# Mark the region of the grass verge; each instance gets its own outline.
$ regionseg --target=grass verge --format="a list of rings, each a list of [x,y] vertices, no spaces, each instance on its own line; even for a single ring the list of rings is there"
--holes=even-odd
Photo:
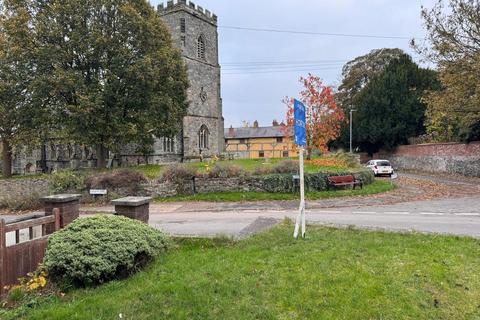
[[[268,201],[295,200],[299,199],[299,195],[296,193],[278,193],[256,192],[223,192],[219,193],[198,194],[193,196],[177,196],[165,198],[156,198],[155,202],[227,202],[250,201]],[[313,192],[308,192],[306,195],[307,200],[317,200],[340,197],[354,196],[371,195],[387,192],[392,190],[396,187],[391,182],[387,181],[377,180],[373,184],[367,185],[362,189],[351,190],[353,189],[331,191]]]
[[[191,239],[179,241],[178,248],[157,261],[149,268],[127,280],[113,282],[97,288],[73,291],[62,298],[51,298],[37,302],[31,308],[0,315],[1,319],[11,319],[15,316],[22,319],[118,319],[120,314],[123,319],[359,319],[477,319],[480,315],[479,305],[480,293],[480,244],[476,239],[446,236],[358,231],[359,230],[310,227],[307,240],[292,240],[292,223],[286,223],[264,234],[258,235],[245,241]]]

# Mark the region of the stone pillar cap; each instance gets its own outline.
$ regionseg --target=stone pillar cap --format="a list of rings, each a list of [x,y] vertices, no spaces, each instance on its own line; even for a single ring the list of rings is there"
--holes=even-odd
[[[143,205],[148,204],[151,202],[152,198],[150,197],[124,197],[126,198],[115,199],[117,200],[112,200],[111,203],[116,206],[128,206],[135,207]]]
[[[44,202],[55,203],[62,203],[80,200],[80,198],[83,196],[80,194],[57,194],[59,195],[54,195],[41,198],[41,199]]]

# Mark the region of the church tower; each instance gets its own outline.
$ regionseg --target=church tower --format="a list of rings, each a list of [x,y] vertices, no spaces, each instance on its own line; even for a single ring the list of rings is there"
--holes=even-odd
[[[219,154],[224,151],[224,121],[222,113],[221,82],[218,47],[217,16],[187,0],[177,0],[176,2],[168,1],[166,7],[163,3],[158,6],[158,13],[170,30],[175,46],[182,50],[183,55],[188,71],[190,86],[188,92],[188,97],[190,104],[187,114],[183,121],[183,155],[185,159],[201,156],[207,157]]]

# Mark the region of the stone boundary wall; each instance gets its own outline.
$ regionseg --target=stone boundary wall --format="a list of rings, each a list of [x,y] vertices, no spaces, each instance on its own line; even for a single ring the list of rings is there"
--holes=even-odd
[[[196,193],[200,194],[205,193],[230,192],[260,192],[264,191],[260,180],[239,178],[195,178],[195,185]],[[143,189],[140,195],[155,197],[169,197],[178,195],[178,186],[173,183],[167,182],[162,183],[157,181],[151,181],[148,183],[143,185]],[[182,185],[183,190],[182,194],[191,195],[193,194],[193,182],[189,180]]]
[[[37,195],[40,197],[47,195],[49,192],[49,181],[44,179],[20,179],[0,180],[0,201],[5,198],[8,197],[22,196]]]
[[[433,173],[442,173],[475,177],[480,177],[480,141],[467,144],[457,143],[425,144],[417,145],[400,146],[393,152],[380,152],[374,155],[374,158],[384,158],[391,161],[394,167],[398,169],[411,170]]]

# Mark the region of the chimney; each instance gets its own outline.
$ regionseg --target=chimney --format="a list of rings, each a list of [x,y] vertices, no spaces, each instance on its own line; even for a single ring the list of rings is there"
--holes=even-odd
[[[229,136],[234,136],[235,132],[235,130],[232,125],[229,129]]]
[[[259,126],[259,124],[257,120],[255,120],[253,124],[253,125],[254,128],[258,128]]]

